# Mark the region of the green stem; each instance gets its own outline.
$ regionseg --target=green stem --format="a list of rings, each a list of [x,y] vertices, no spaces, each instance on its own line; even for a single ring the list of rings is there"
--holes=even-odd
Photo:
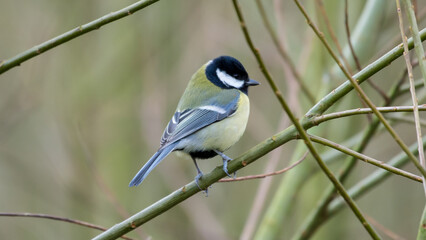
[[[166,197],[158,201],[147,208],[120,223],[115,225],[102,234],[94,239],[115,239],[124,234],[133,230],[137,227],[161,214],[176,205],[200,191],[195,182],[191,182],[182,188],[172,193]],[[292,126],[260,143],[241,156],[232,161],[228,165],[228,171],[231,173],[247,165],[276,148],[295,138],[297,133],[295,128]],[[402,55],[402,51],[400,47],[396,47],[355,75],[361,76],[358,79],[366,78],[370,77],[380,70],[384,68],[397,58]],[[353,89],[350,82],[346,81],[336,89],[318,102],[309,112],[314,113],[321,113],[326,110],[346,94]],[[204,177],[200,182],[201,186],[205,187],[210,185],[226,175],[220,166]],[[308,119],[303,120],[303,127],[307,129],[316,125]],[[421,33],[422,39],[426,38],[426,28]],[[412,39],[409,39],[409,47],[412,48]]]
[[[89,32],[96,30],[105,25],[112,22],[131,15],[135,12],[140,10],[160,0],[141,0],[120,10],[110,13],[104,16],[86,24],[82,25],[78,27],[31,48],[9,59],[0,62],[0,74],[4,73],[14,67],[18,66],[22,63],[34,57],[55,47],[71,40]]]
[[[419,149],[418,148],[420,164],[425,169],[425,159],[423,145],[421,144],[422,136],[420,122],[419,111],[418,106],[418,102],[415,89],[413,75],[413,71],[409,55],[409,52],[407,44],[407,39],[404,32],[403,24],[403,20],[400,5],[400,1],[396,0],[397,10],[398,13],[399,25],[404,47],[404,57],[407,68],[408,75],[410,86],[410,90],[412,101],[413,107],[413,111],[415,123],[416,135],[417,140]],[[423,182],[423,187],[426,195],[426,182]],[[416,38],[414,38],[415,48],[417,51],[418,47],[416,43]],[[421,67],[422,62],[419,58],[419,66]],[[416,26],[417,34],[418,34],[417,24]],[[426,71],[424,76],[426,80]],[[426,175],[423,179],[424,180],[426,179]],[[414,11],[413,14],[414,16]],[[415,18],[414,21],[415,23]]]
[[[363,161],[367,163],[371,164],[390,172],[407,178],[418,182],[423,182],[422,178],[418,176],[413,174],[394,167],[383,162],[370,157],[363,154],[359,153],[344,146],[336,143],[324,138],[322,138],[318,136],[309,135],[310,139],[313,141],[318,143],[335,149],[353,157]]]
[[[390,172],[382,169],[378,169],[367,177],[359,182],[354,186],[348,190],[349,194],[355,199],[357,199],[371,190],[379,184],[384,181],[391,176],[394,176]],[[333,200],[329,205],[325,213],[325,215],[329,218],[335,215],[339,211],[345,207],[345,203],[343,199],[339,197]],[[407,156],[403,151],[387,162],[391,166],[399,168],[403,167],[409,160]],[[418,153],[416,148],[418,148],[417,143],[410,145],[410,151],[414,153]],[[424,137],[422,141],[423,146],[426,145],[426,137]]]
[[[345,117],[362,114],[369,114],[374,112],[371,108],[360,108],[356,109],[352,109],[339,112],[329,113],[331,114],[325,114],[311,119],[314,123],[319,125],[320,123],[334,119]],[[383,113],[402,112],[413,112],[414,107],[412,106],[393,106],[391,107],[377,107],[376,109],[381,112]],[[426,104],[424,104],[420,106],[418,108],[419,111],[426,111]]]
[[[274,44],[278,51],[278,52],[282,58],[287,64],[296,81],[300,86],[302,91],[306,96],[310,102],[311,104],[315,104],[316,101],[314,96],[304,82],[292,60],[280,42],[280,41],[271,24],[268,19],[267,15],[265,11],[262,3],[261,0],[256,0],[257,5],[264,24]]]
[[[301,239],[309,239],[321,225],[330,217],[327,213],[327,208],[330,203],[334,197],[335,190],[332,185],[326,189],[317,206],[306,218],[303,224],[299,228],[294,235],[292,239],[296,240]],[[368,126],[364,132],[361,140],[359,146],[355,147],[357,152],[362,152],[366,147],[377,130],[379,125],[378,119],[375,119],[372,124]],[[354,167],[356,163],[356,159],[352,157],[343,167],[339,170],[340,174],[339,178],[341,182],[344,182],[351,171]],[[395,83],[391,89],[389,94],[390,98],[386,105],[390,104],[398,97],[399,89],[404,78],[400,78],[402,79]]]
[[[372,63],[368,65],[359,72],[353,76],[353,79],[357,79],[357,83],[361,83],[373,75],[387,66],[402,55],[404,51],[403,44],[401,43]],[[320,101],[305,114],[307,118],[320,115],[333,105],[336,101],[340,99],[352,90],[354,87],[351,82],[352,81],[347,80],[320,100]],[[426,27],[420,33],[421,40],[424,41],[426,38]],[[414,45],[412,37],[407,41],[409,49],[412,49]]]
[[[404,7],[405,7],[408,19],[410,24],[410,28],[409,28],[414,40],[415,51],[417,58],[419,62],[420,70],[423,77],[424,86],[426,87],[426,59],[425,54],[422,43],[418,28],[415,14],[411,0],[403,0]]]
[[[312,155],[315,159],[322,170],[333,184],[338,191],[345,200],[356,216],[367,231],[373,239],[380,239],[379,236],[367,221],[356,204],[349,196],[343,186],[325,164],[316,150],[313,146],[307,134],[299,121],[293,114],[283,97],[281,92],[278,88],[275,82],[266,67],[261,56],[259,51],[254,45],[252,41],[247,28],[241,11],[237,0],[233,0],[233,5],[239,20],[246,40],[258,63],[260,67],[262,72],[267,80],[270,86],[277,97],[281,105],[296,128],[300,136],[309,150]]]
[[[365,93],[359,85],[359,84],[349,73],[344,67],[336,55],[326,41],[322,33],[318,29],[312,21],[303,7],[298,0],[294,0],[296,4],[306,19],[309,26],[313,29],[316,34],[320,39],[332,57],[338,65],[344,74],[347,78],[352,84],[355,89],[368,106],[373,110],[374,114],[378,117],[380,121],[385,127],[397,143],[410,158],[412,162],[424,177],[426,178],[426,170],[421,166],[419,162],[416,158],[409,150],[402,140],[396,132],[386,120],[382,114],[378,111],[376,107],[370,99]]]

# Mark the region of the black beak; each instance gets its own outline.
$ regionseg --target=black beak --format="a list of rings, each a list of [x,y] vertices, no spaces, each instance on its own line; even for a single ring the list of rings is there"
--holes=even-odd
[[[245,85],[248,86],[253,86],[260,85],[260,83],[252,79],[249,79],[249,81],[245,82]]]

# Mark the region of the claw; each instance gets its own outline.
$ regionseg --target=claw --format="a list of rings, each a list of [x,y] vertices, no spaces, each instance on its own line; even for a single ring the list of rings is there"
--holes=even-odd
[[[195,178],[195,182],[199,189],[202,190],[204,190],[200,187],[199,182],[199,180],[203,175],[201,171],[200,174],[199,172]]]
[[[227,167],[228,163],[231,159],[227,160],[229,159],[223,159],[223,169],[226,174],[231,178],[233,177],[228,173],[228,171]]]
[[[203,191],[204,191],[205,195],[206,193],[206,198],[208,195],[208,188],[204,189],[201,188],[199,184],[199,181],[202,177],[203,175],[204,174],[200,171],[195,178],[195,182],[199,189]]]
[[[222,157],[223,161],[223,169],[226,174],[231,178],[236,178],[236,172],[234,172],[234,176],[233,177],[229,174],[227,166],[228,166],[228,162],[232,160],[232,159],[227,156],[221,152],[217,150],[214,150],[218,155]]]

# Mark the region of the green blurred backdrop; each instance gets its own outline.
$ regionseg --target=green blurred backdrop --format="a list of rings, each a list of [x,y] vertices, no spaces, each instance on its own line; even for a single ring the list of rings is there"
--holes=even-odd
[[[226,153],[233,158],[283,128],[278,127],[282,117],[282,109],[271,92],[246,44],[230,1],[171,1],[163,0],[125,18],[69,42],[30,60],[0,76],[0,211],[44,213],[77,219],[108,227],[139,211],[193,179],[196,174],[192,161],[172,155],[156,168],[141,186],[129,189],[128,183],[145,161],[156,151],[162,133],[190,77],[202,64],[219,55],[231,55],[241,60],[253,78],[262,82],[261,86],[250,90],[251,114],[247,130],[242,140]],[[172,239],[238,239],[251,208],[260,180],[242,182],[214,184],[208,197],[200,193],[128,235],[135,238]],[[6,59],[77,26],[129,5],[132,1],[105,1],[0,0],[0,59]],[[319,99],[345,79],[333,73],[333,62],[307,25],[292,1],[264,1],[269,16],[298,68]],[[421,186],[399,177],[393,177],[358,202],[363,211],[388,228],[407,239],[415,238],[424,200]],[[0,239],[89,239],[99,231],[64,223],[40,219],[0,218]],[[282,62],[263,25],[254,1],[243,0],[241,4],[249,29],[269,68],[300,117],[311,105],[288,85]],[[363,67],[399,42],[398,20],[393,0],[387,2],[381,12],[380,27],[364,34],[371,37],[361,57]],[[328,183],[323,174],[318,172],[308,179],[286,219],[280,239],[288,239],[313,207]],[[321,229],[313,239],[364,239],[369,237],[350,211],[344,210]],[[368,123],[365,117],[359,116],[318,126],[318,133],[340,143],[358,132]],[[376,138],[366,153],[381,160],[387,160],[400,151],[385,132]],[[346,45],[343,18],[343,1],[324,0],[329,18],[341,44]],[[400,59],[372,79],[386,91],[404,69],[404,62]],[[350,1],[349,20],[353,30],[366,1]],[[238,173],[239,176],[262,173],[270,154]],[[280,148],[282,152],[278,168],[286,167],[295,149],[295,143],[289,143]],[[397,129],[409,145],[415,141],[414,126],[401,123]],[[332,110],[360,107],[356,94],[351,93]],[[351,177],[349,186],[376,169],[361,163]],[[319,16],[313,0],[303,1],[322,29],[326,33],[323,18]],[[222,163],[219,158],[199,163],[205,173]],[[272,197],[281,177],[276,175],[266,205]],[[381,98],[367,85],[366,92],[379,104]],[[315,164],[310,157],[300,166]],[[426,6],[423,1],[417,1],[421,10]],[[408,94],[399,104],[410,100]],[[420,29],[426,22],[420,21]]]

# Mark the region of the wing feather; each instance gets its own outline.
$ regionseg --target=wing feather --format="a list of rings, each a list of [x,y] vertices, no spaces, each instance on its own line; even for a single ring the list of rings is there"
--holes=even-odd
[[[213,105],[201,106],[196,108],[190,109],[186,109],[182,112],[177,111],[169,122],[165,130],[161,139],[161,148],[162,148],[168,145],[186,137],[203,128],[215,122],[220,121],[231,115],[236,111],[239,98],[239,95],[238,95],[227,104],[222,106],[218,105]]]

